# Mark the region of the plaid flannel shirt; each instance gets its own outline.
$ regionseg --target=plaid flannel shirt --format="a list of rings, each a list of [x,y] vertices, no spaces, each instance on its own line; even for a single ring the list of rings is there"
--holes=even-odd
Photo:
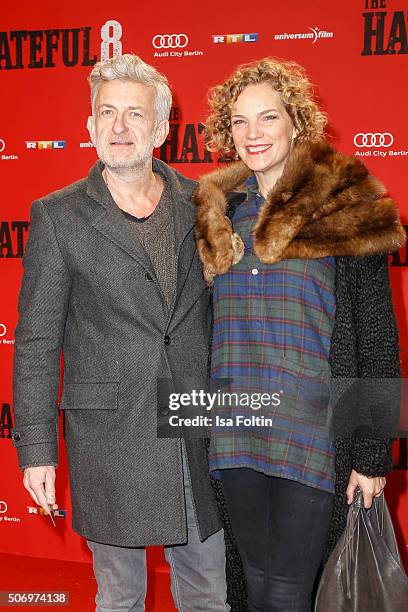
[[[226,273],[215,278],[214,295],[214,324],[211,371],[212,389],[237,394],[235,402],[217,404],[212,410],[213,422],[209,458],[210,469],[217,478],[219,469],[248,467],[269,475],[290,479],[330,492],[334,492],[334,439],[330,422],[330,369],[328,360],[335,315],[335,259],[331,257],[316,259],[293,259],[265,265],[254,255],[252,247],[252,232],[263,198],[258,192],[256,179],[253,175],[247,182],[248,191],[246,200],[238,206],[232,220],[234,229],[241,237],[245,245],[244,257]],[[256,408],[248,404],[248,398],[259,397],[259,393],[278,394],[280,403]],[[245,418],[259,417],[257,424],[245,425]]]

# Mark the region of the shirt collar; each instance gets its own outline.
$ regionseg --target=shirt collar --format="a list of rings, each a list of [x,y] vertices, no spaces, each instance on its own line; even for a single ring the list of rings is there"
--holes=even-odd
[[[257,180],[255,174],[252,174],[245,180],[244,185],[246,186],[247,190],[247,199],[248,199],[253,195],[260,195]]]

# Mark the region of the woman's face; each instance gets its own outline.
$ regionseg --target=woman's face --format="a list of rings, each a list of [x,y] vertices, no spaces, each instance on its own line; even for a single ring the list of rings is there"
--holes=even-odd
[[[282,170],[296,132],[292,121],[283,105],[280,94],[274,90],[269,83],[261,83],[246,87],[239,96],[232,107],[231,117],[232,137],[238,155],[250,169],[256,173],[264,174],[266,179],[268,174],[279,176]]]

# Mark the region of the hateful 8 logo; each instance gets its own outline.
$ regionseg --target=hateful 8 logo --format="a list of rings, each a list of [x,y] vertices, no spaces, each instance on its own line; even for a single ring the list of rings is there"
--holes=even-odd
[[[90,26],[77,28],[34,30],[15,30],[8,32],[0,32],[0,68],[4,70],[30,68],[55,68],[57,58],[61,60],[64,66],[71,67],[78,65],[91,66],[97,62],[97,56],[91,53],[91,38],[92,30]],[[118,21],[109,20],[101,27],[100,34],[101,38],[100,51],[101,61],[122,53],[122,26]]]
[[[361,55],[365,56],[378,55],[385,55],[408,54],[407,24],[406,24],[404,11],[400,10],[390,13],[386,10],[380,10],[387,9],[386,0],[364,0],[364,10],[363,14],[364,24],[364,40],[363,49]]]

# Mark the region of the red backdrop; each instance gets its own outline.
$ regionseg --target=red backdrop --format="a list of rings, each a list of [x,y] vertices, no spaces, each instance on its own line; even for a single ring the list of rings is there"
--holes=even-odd
[[[12,389],[12,359],[18,295],[22,271],[21,259],[28,235],[30,201],[85,176],[96,158],[85,127],[90,108],[87,78],[93,63],[116,52],[134,52],[166,74],[174,90],[171,135],[157,155],[191,178],[209,171],[216,160],[204,152],[200,123],[207,114],[206,94],[208,87],[221,81],[240,63],[271,55],[300,62],[308,71],[322,105],[330,118],[330,137],[341,152],[361,157],[399,203],[403,222],[408,223],[407,186],[408,125],[405,120],[408,89],[406,74],[408,52],[406,0],[316,0],[254,1],[250,3],[222,3],[212,0],[194,5],[190,0],[158,2],[147,5],[124,0],[116,6],[106,0],[57,2],[50,0],[3,2],[0,41],[1,118],[0,123],[0,170],[1,174],[0,245],[0,551],[71,560],[89,560],[88,550],[72,529],[65,449],[62,443],[57,478],[57,500],[62,511],[53,529],[49,518],[34,513],[33,504],[24,489],[9,431],[13,424]],[[395,471],[388,478],[387,495],[401,549],[406,560],[408,535],[407,449],[404,437],[395,443]],[[394,300],[400,329],[402,363],[406,371],[408,334],[405,300],[408,264],[404,251],[390,259]]]

